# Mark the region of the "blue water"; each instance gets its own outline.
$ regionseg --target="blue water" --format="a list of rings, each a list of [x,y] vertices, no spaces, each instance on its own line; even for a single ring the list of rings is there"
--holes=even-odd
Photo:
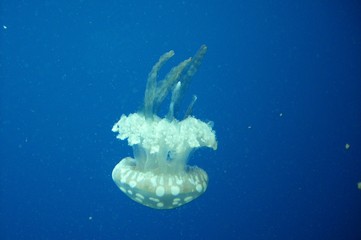
[[[0,107],[0,239],[286,239],[361,239],[361,192],[356,185],[361,179],[361,5],[359,1],[229,1],[84,1],[20,1],[2,0],[0,7]],[[189,89],[185,102],[189,102],[192,94],[197,94],[198,98],[193,114],[204,121],[212,120],[217,134],[218,150],[198,149],[189,162],[206,170],[210,180],[207,192],[198,199],[176,210],[160,211],[145,207],[129,199],[114,184],[111,177],[112,169],[121,158],[132,155],[132,149],[116,138],[111,128],[121,115],[136,112],[141,106],[148,72],[161,54],[172,49],[177,53],[160,74],[166,73],[172,66],[194,54],[201,44],[208,45],[208,52]]]

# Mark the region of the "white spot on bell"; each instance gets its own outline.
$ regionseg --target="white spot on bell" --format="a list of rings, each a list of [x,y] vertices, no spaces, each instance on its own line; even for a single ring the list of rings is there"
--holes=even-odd
[[[193,198],[192,196],[187,196],[189,197],[184,198],[185,203],[186,202],[190,202]]]
[[[138,202],[142,203],[143,201],[141,198],[137,197],[133,198]]]
[[[160,202],[160,200],[152,197],[149,197],[149,200],[156,202]]]
[[[136,185],[137,184],[135,180],[134,182],[133,180],[129,182],[129,186],[132,188],[134,188]]]
[[[140,193],[136,193],[136,196],[141,199],[144,199],[144,196],[141,194]]]
[[[156,188],[156,192],[155,192],[158,197],[162,197],[165,193],[165,190],[163,186],[159,186]]]
[[[152,186],[156,186],[157,185],[156,178],[155,176],[150,179],[150,180],[152,184]]]
[[[181,189],[177,186],[171,186],[171,194],[175,196],[177,196],[179,194],[180,190]]]
[[[157,205],[157,207],[163,207],[165,205],[161,202],[159,202],[155,205]]]

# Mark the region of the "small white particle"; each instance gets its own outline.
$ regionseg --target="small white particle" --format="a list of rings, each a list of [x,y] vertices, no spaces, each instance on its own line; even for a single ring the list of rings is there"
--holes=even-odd
[[[7,26],[5,25],[3,25],[3,29],[7,29]]]

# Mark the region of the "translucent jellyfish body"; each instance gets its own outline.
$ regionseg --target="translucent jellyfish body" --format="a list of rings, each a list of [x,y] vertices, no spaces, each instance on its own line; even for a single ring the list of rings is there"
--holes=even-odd
[[[208,177],[205,171],[198,167],[186,165],[191,152],[200,147],[207,147],[217,150],[217,143],[215,133],[212,129],[211,123],[205,123],[191,116],[192,110],[196,97],[191,101],[184,120],[177,120],[175,116],[178,104],[191,78],[196,72],[207,49],[204,44],[193,58],[189,58],[173,68],[158,85],[157,81],[158,71],[167,60],[174,55],[173,51],[165,53],[153,67],[148,77],[143,111],[128,115],[122,115],[119,121],[113,126],[112,131],[118,133],[117,138],[124,140],[128,139],[128,144],[133,147],[134,158],[128,157],[121,160],[113,169],[112,178],[121,191],[136,202],[155,209],[172,209],[192,201],[205,192],[208,184]],[[171,100],[168,113],[163,119],[156,114],[165,97],[172,90]]]

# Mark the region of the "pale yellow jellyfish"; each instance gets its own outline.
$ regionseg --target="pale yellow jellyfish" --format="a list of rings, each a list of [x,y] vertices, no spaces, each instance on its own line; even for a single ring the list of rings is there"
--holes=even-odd
[[[121,160],[113,169],[112,178],[121,191],[136,202],[155,209],[171,209],[187,203],[197,198],[206,191],[208,183],[207,173],[199,167],[187,165],[189,155],[195,148],[206,147],[217,149],[217,143],[215,133],[212,129],[212,124],[203,122],[190,115],[196,96],[192,101],[183,120],[177,120],[174,115],[179,101],[182,96],[192,77],[196,72],[208,48],[203,44],[194,57],[182,62],[171,70],[161,82],[157,82],[158,72],[165,62],[173,56],[174,52],[170,51],[162,55],[149,74],[145,93],[144,108],[141,112],[128,115],[122,115],[119,121],[113,126],[112,131],[118,133],[117,138],[123,140],[127,139],[129,145],[133,147],[134,158],[128,157]],[[161,118],[157,115],[160,105],[172,89],[171,100],[168,113],[165,118]]]

